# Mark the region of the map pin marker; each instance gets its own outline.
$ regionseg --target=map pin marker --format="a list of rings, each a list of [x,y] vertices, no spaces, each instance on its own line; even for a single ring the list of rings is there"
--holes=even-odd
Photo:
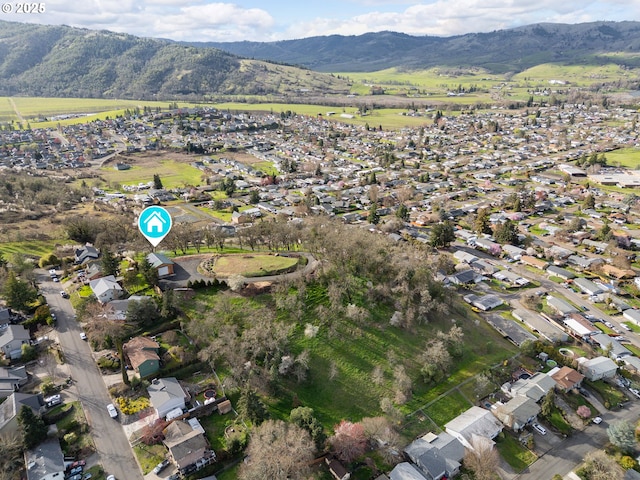
[[[145,238],[155,247],[164,239],[169,232],[172,226],[172,221],[171,216],[165,208],[156,206],[152,206],[143,210],[138,219],[138,228]]]

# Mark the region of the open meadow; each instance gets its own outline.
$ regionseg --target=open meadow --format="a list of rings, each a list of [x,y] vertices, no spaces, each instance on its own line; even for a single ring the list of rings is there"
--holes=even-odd
[[[607,152],[606,154],[607,164],[613,166],[618,166],[636,170],[640,170],[640,148],[626,148]]]

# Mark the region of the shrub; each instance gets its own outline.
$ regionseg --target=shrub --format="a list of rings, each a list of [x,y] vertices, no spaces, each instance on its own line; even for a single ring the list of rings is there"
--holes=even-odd
[[[116,397],[116,403],[124,415],[131,415],[146,409],[149,408],[150,404],[149,400],[145,397],[140,397],[136,399],[131,399],[124,397]]]
[[[56,388],[54,385],[51,381],[46,381],[48,382],[43,383],[41,389],[42,394],[46,397],[51,395],[55,393],[56,392]]]
[[[590,408],[585,405],[580,405],[582,406],[578,407],[576,411],[577,415],[584,419],[585,419],[591,416],[591,412]]]
[[[78,440],[78,437],[76,433],[72,432],[64,435],[63,439],[67,445],[71,445],[75,444]]]

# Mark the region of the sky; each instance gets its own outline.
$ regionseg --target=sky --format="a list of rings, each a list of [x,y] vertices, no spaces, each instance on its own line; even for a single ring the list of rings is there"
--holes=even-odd
[[[80,27],[96,30],[107,30],[145,37],[164,38],[180,41],[274,41],[335,34],[358,35],[369,32],[392,31],[416,35],[448,36],[476,32],[486,32],[543,22],[562,23],[578,23],[607,20],[611,21],[640,20],[640,0],[339,0],[243,0],[236,2],[218,2],[210,0],[46,0],[41,3],[45,12],[18,13],[19,2],[2,0],[0,20]]]

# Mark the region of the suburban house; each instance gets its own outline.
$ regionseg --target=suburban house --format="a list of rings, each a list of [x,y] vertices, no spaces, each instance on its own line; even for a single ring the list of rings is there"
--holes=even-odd
[[[488,311],[498,307],[504,303],[502,299],[497,296],[492,294],[482,295],[468,294],[463,297],[466,302],[479,309],[483,311]]]
[[[165,436],[163,443],[169,451],[169,457],[179,471],[190,465],[194,464],[205,456],[209,446],[206,437],[201,431],[194,429],[187,423],[181,420],[177,420],[170,423],[163,432]]]
[[[19,359],[22,355],[22,345],[30,343],[30,333],[23,325],[8,325],[0,337],[0,349],[7,359]]]
[[[351,475],[341,463],[336,459],[331,459],[327,457],[324,462],[327,464],[329,471],[335,480],[349,480]]]
[[[95,295],[99,302],[103,304],[119,298],[123,293],[123,289],[112,274],[108,276],[91,281],[89,285],[94,295]]]
[[[459,440],[461,444],[467,448],[472,448],[471,442],[474,436],[484,437],[492,440],[502,432],[503,426],[494,416],[490,411],[477,406],[474,406],[459,415],[444,426],[446,432]]]
[[[534,422],[537,416],[540,412],[540,407],[536,402],[529,398],[524,396],[517,396],[505,403],[496,403],[497,407],[492,413],[506,426],[516,432],[518,432],[528,425]]]
[[[480,282],[482,277],[472,270],[468,269],[469,270],[463,270],[456,273],[447,277],[450,282],[456,285],[464,285],[476,283]]]
[[[409,444],[405,449],[405,453],[424,475],[427,479],[434,480],[438,480],[444,477],[451,478],[459,473],[461,462],[464,456],[465,448],[461,442],[450,434],[445,432],[439,435],[429,433]]]
[[[390,480],[428,480],[420,471],[416,466],[408,462],[402,462],[395,466],[393,470],[390,472],[389,477]]]
[[[506,392],[511,396],[515,397],[519,395],[527,397],[531,399],[535,402],[539,402],[547,393],[555,388],[556,381],[547,374],[538,372],[529,378],[524,379],[520,378],[511,384]]]
[[[174,267],[175,263],[163,254],[159,253],[149,253],[146,258],[153,268],[157,270],[159,278],[164,278],[169,276],[174,275]]]
[[[158,354],[160,346],[156,341],[146,337],[136,337],[123,345],[123,353],[133,369],[139,374],[140,379],[154,374],[160,370],[160,358]]]
[[[597,295],[603,293],[603,289],[599,286],[590,280],[585,278],[574,278],[574,284],[579,287],[582,293],[589,295]]]
[[[17,417],[23,405],[30,407],[35,414],[39,414],[43,406],[42,398],[40,395],[16,393],[10,395],[0,406],[0,435],[12,435],[18,433],[19,427]]]
[[[548,262],[545,261],[532,256],[526,255],[522,255],[520,260],[523,264],[531,266],[537,268],[541,270],[545,270],[548,266]]]
[[[118,320],[122,321],[126,320],[126,316],[129,306],[131,302],[137,302],[141,301],[152,298],[147,296],[141,295],[133,295],[126,299],[118,299],[107,302],[105,306],[105,313],[106,317],[110,320]]]
[[[77,264],[83,264],[89,261],[98,259],[99,255],[100,255],[97,249],[91,245],[86,245],[82,247],[75,250],[75,255],[74,262]]]
[[[556,388],[561,391],[566,392],[580,388],[585,376],[574,369],[566,366],[561,367],[556,367],[547,374],[557,383]]]
[[[189,397],[175,377],[154,379],[147,388],[152,406],[154,407],[159,418],[164,418],[171,411],[177,409],[185,409],[187,401]]]
[[[25,366],[21,366],[19,367],[0,367],[0,399],[7,397],[19,389],[19,387],[27,383],[28,377]]]
[[[635,309],[626,309],[622,314],[625,319],[630,321],[637,325],[640,325],[640,311]]]
[[[570,313],[574,313],[578,310],[567,302],[559,298],[548,295],[546,299],[548,306],[556,310],[559,314],[566,315]]]
[[[0,308],[0,326],[7,325],[11,323],[12,314],[11,309],[7,308]]]
[[[575,274],[574,274],[568,270],[552,265],[547,267],[546,271],[548,275],[560,278],[566,281],[567,280],[575,278]]]
[[[609,352],[609,356],[615,361],[633,355],[630,351],[613,337],[603,333],[599,333],[591,336],[591,341],[601,349],[601,350]]]
[[[27,450],[25,453],[27,480],[62,480],[65,476],[65,466],[64,457],[59,440],[56,438],[48,438],[32,450]]]
[[[583,358],[578,359],[579,367],[586,378],[591,381],[596,381],[601,379],[612,378],[616,375],[617,369],[617,364],[612,359],[602,356],[587,360]]]

